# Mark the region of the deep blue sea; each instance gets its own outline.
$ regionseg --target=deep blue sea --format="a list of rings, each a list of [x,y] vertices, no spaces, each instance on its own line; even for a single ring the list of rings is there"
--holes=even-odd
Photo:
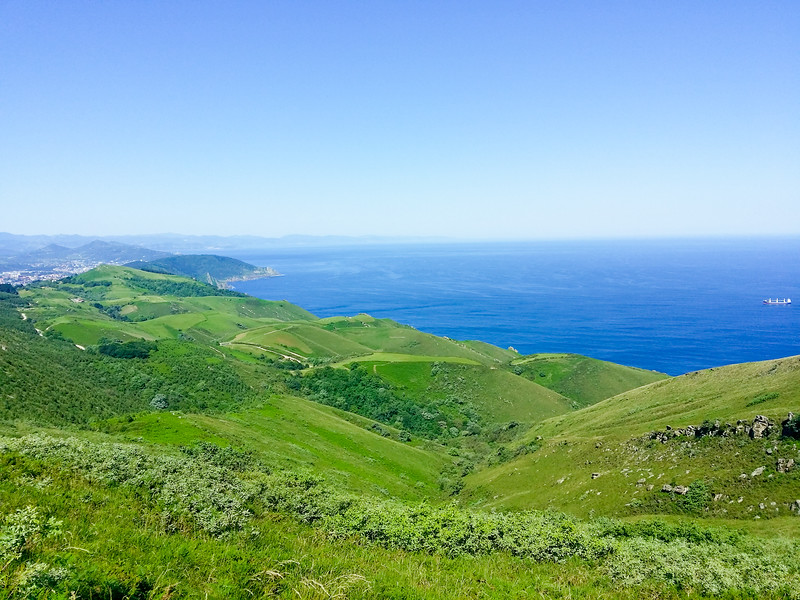
[[[236,289],[261,298],[290,300],[319,316],[350,315],[365,312],[377,317],[388,317],[426,332],[458,339],[478,339],[503,347],[512,346],[524,354],[543,352],[572,352],[674,375],[709,367],[800,354],[800,238],[747,239],[423,244],[291,248],[243,251],[232,255],[257,265],[274,267],[285,276],[238,283]],[[775,296],[795,298],[794,306],[764,306],[762,299]]]

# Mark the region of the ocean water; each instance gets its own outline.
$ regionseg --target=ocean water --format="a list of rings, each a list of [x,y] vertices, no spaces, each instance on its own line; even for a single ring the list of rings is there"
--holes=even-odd
[[[285,276],[238,283],[236,289],[261,298],[290,300],[319,316],[350,315],[365,312],[377,317],[388,317],[426,332],[458,339],[477,339],[503,347],[512,346],[524,354],[540,352],[572,352],[674,375],[709,367],[800,354],[800,238],[747,239],[444,244],[294,248],[242,251],[234,256],[260,266],[273,266]],[[795,298],[795,306],[764,306],[762,299],[775,296]]]

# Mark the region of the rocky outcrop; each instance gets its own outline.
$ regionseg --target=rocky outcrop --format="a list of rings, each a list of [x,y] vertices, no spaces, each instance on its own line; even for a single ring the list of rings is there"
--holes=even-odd
[[[795,465],[794,459],[790,458],[789,459],[779,458],[776,464],[776,471],[783,473],[787,473],[793,469]]]
[[[684,486],[680,485],[673,486],[669,484],[664,484],[661,489],[662,492],[669,493],[673,493],[681,495],[686,495],[689,489],[688,486]]]
[[[779,430],[775,422],[762,415],[757,415],[752,422],[738,420],[735,425],[731,423],[722,423],[718,420],[713,422],[707,421],[700,425],[690,425],[683,428],[673,428],[669,425],[662,431],[654,431],[649,433],[646,438],[660,441],[664,444],[671,439],[680,437],[699,438],[710,436],[728,437],[745,435],[753,439],[763,439],[771,436]],[[792,437],[796,426],[793,412],[788,414],[788,418],[781,423],[781,434],[788,437]]]

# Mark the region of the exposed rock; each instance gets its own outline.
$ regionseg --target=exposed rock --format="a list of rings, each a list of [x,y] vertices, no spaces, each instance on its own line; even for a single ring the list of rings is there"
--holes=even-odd
[[[794,468],[795,464],[794,459],[790,458],[789,459],[779,458],[776,465],[776,470],[779,472],[786,473],[790,471]]]
[[[637,481],[637,485],[642,485],[646,483],[646,478],[641,478]]]
[[[646,490],[648,491],[652,491],[654,489],[654,485],[653,484],[649,484],[646,486]]]
[[[600,473],[596,472],[595,472],[591,474],[591,479],[595,479],[599,477],[600,477]]]
[[[717,502],[723,499],[723,494],[720,493],[713,495],[713,501]]]
[[[771,447],[766,449],[766,454],[768,455],[772,455],[773,451],[773,450]]]
[[[669,493],[673,492],[673,486],[672,486],[669,484],[664,484],[661,489],[662,492],[666,492]]]
[[[769,436],[777,430],[776,424],[763,415],[757,415],[751,424],[743,420],[738,420],[736,424],[726,423],[722,424],[718,419],[713,422],[707,421],[699,425],[689,425],[684,428],[675,428],[668,426],[662,431],[652,431],[645,437],[665,443],[672,438],[683,436],[694,438],[698,438],[710,436],[729,437],[737,435],[747,435],[754,439],[760,439]],[[793,417],[791,412],[788,419],[782,422],[784,435],[794,430],[788,426]]]
[[[766,507],[767,506],[763,503],[759,503],[759,509],[764,510]]]
[[[751,474],[751,477],[755,477],[760,475],[764,472],[765,468],[766,467],[762,466],[753,471]]]
[[[774,425],[768,418],[762,415],[757,415],[753,421],[750,433],[750,437],[754,439],[759,439],[768,436],[771,432]]]
[[[680,486],[680,485],[674,487],[673,491],[678,494],[683,495],[687,494],[688,490],[688,486]]]

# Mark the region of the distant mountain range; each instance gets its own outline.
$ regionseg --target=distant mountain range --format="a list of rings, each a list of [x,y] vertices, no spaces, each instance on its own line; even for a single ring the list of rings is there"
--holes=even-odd
[[[76,262],[121,264],[134,261],[148,261],[168,257],[170,253],[123,243],[95,240],[75,248],[71,248],[54,243],[0,260],[0,269],[8,270],[29,268],[33,266],[38,268],[58,265],[72,261]]]
[[[96,240],[150,248],[167,253],[198,253],[209,252],[213,253],[245,249],[260,249],[272,247],[358,245],[419,242],[435,243],[453,241],[446,238],[436,237],[322,236],[293,235],[276,238],[249,236],[186,235],[169,233],[159,234],[90,237],[77,235],[22,235],[0,232],[0,257],[11,257],[53,246],[75,249]]]

